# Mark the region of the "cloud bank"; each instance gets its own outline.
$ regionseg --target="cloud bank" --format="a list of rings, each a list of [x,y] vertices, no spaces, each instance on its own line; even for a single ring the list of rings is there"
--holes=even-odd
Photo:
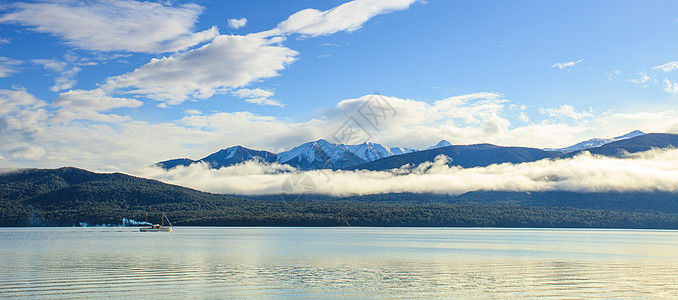
[[[437,157],[435,161],[423,163],[417,166],[407,166],[387,171],[339,171],[323,170],[299,172],[286,165],[264,163],[253,161],[219,169],[210,169],[206,164],[194,164],[187,167],[180,166],[170,170],[165,170],[155,167],[150,167],[137,171],[137,175],[210,192],[243,195],[268,194],[280,194],[284,182],[291,176],[307,176],[313,179],[315,188],[312,193],[342,196],[388,193],[430,193],[456,195],[472,191],[568,191],[591,192],[620,191],[678,191],[678,149],[650,150],[650,151],[628,155],[623,158],[609,158],[585,153],[572,158],[559,160],[545,160],[519,164],[508,163],[475,168],[462,168],[448,165],[449,159],[444,156]]]
[[[386,96],[382,97],[397,114],[379,119],[378,126],[372,128],[364,117],[370,117],[365,109],[371,103],[372,95],[342,100],[334,106],[321,109],[313,116],[304,120],[291,120],[287,118],[244,111],[228,112],[204,112],[200,110],[182,110],[175,120],[159,123],[137,121],[125,113],[142,105],[138,99],[110,97],[101,90],[77,90],[61,93],[59,99],[50,105],[22,89],[0,90],[0,132],[4,141],[0,145],[0,154],[6,158],[0,165],[16,167],[57,167],[74,165],[96,171],[129,171],[164,160],[183,157],[198,159],[224,148],[236,145],[278,153],[306,142],[323,138],[333,142],[349,143],[332,138],[348,120],[357,120],[370,132],[370,141],[392,147],[424,149],[444,139],[456,144],[488,143],[519,146],[561,148],[594,137],[608,137],[617,136],[637,129],[646,132],[678,132],[678,111],[619,113],[607,112],[596,114],[566,106],[544,110],[545,114],[529,115],[500,94],[492,93],[478,93],[456,96],[432,102]],[[260,89],[243,89],[234,92],[246,100],[272,96],[273,92]],[[23,149],[27,144],[44,148],[42,155],[16,155],[15,149]],[[536,121],[540,115],[548,119]]]

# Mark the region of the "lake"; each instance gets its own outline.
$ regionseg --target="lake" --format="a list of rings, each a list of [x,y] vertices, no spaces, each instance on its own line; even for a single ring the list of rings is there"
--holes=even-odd
[[[297,298],[302,297],[359,298],[450,298],[514,298],[537,297],[574,298],[587,297],[678,297],[678,231],[664,230],[516,229],[479,228],[298,228],[246,227],[175,227],[172,233],[142,233],[133,227],[87,227],[83,228],[0,228],[0,297],[69,298],[162,298]]]

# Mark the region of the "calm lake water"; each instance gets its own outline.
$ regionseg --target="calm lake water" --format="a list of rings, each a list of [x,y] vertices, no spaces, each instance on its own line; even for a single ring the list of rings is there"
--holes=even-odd
[[[678,232],[658,230],[581,230],[465,228],[279,228],[209,227],[176,227],[173,233],[140,233],[135,227],[114,228],[0,228],[0,297],[71,298],[147,297],[152,298],[279,298],[320,297],[343,298],[435,298],[462,297],[466,298],[585,297],[678,297]]]

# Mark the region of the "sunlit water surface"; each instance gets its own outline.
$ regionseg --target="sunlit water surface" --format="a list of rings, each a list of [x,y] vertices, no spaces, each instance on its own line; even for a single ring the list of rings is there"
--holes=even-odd
[[[678,232],[657,230],[582,230],[461,228],[288,228],[178,227],[171,233],[141,233],[135,228],[0,228],[0,297],[69,298],[187,298],[265,298],[269,297],[394,298],[447,298],[451,297],[498,298],[552,297],[562,298],[597,297],[678,297]]]

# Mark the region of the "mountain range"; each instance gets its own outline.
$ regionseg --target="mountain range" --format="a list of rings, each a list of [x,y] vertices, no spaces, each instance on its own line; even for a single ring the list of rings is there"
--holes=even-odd
[[[536,148],[499,146],[490,144],[456,145],[444,140],[424,150],[396,147],[387,147],[377,143],[367,142],[356,145],[335,144],[322,139],[302,144],[290,150],[275,154],[267,151],[249,149],[241,146],[236,146],[224,149],[197,160],[185,158],[175,159],[160,162],[156,164],[166,170],[179,166],[187,166],[194,163],[204,163],[213,168],[218,168],[230,166],[254,159],[266,162],[276,162],[289,165],[300,170],[335,169],[353,170],[357,169],[374,170],[384,170],[398,168],[404,165],[416,165],[428,161],[433,161],[435,157],[442,154],[451,158],[449,164],[464,167],[479,167],[502,163],[519,163],[536,161],[546,158],[562,158],[571,157],[584,151],[605,156],[618,156],[626,152],[630,153],[657,148],[678,147],[678,135],[659,133],[646,134],[637,130],[621,136],[605,139],[601,138],[591,139],[568,147],[556,149],[550,148],[540,149]]]

